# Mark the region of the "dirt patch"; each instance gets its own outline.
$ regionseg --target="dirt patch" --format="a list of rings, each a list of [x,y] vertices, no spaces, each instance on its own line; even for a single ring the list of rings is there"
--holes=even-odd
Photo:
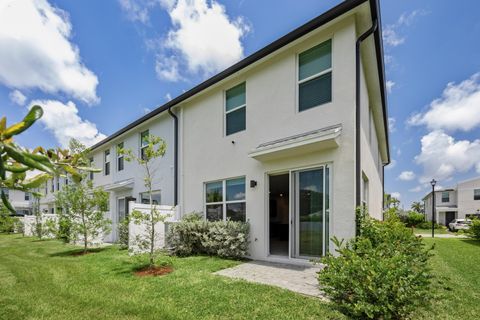
[[[147,266],[136,271],[133,273],[137,276],[143,277],[146,276],[160,276],[168,274],[172,272],[173,272],[173,268],[170,266],[152,266],[154,267]]]

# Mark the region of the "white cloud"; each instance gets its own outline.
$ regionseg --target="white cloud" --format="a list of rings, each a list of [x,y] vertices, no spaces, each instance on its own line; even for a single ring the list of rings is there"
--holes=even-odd
[[[430,129],[434,130],[439,129],[443,129],[449,131],[469,131],[480,126],[480,73],[476,73],[472,77],[457,84],[452,82],[447,84],[443,92],[441,97],[431,102],[428,110],[424,113],[419,113],[410,117],[408,121],[408,125],[425,125]]]
[[[81,118],[78,114],[78,110],[75,104],[70,101],[66,104],[55,100],[35,100],[30,103],[31,106],[36,104],[42,106],[44,113],[43,117],[39,121],[44,124],[47,130],[51,131],[59,144],[63,147],[67,147],[71,138],[75,138],[87,146],[90,146],[104,139],[106,136],[99,132],[95,124],[86,120]]]
[[[386,170],[390,170],[394,168],[396,166],[397,162],[395,159],[391,159],[391,160],[390,164],[385,167]]]
[[[183,64],[189,73],[208,75],[221,70],[240,60],[244,55],[243,46],[241,40],[250,30],[250,26],[240,17],[233,19],[227,15],[225,7],[216,1],[198,0],[189,0],[167,1],[161,3],[170,16],[173,26],[163,43],[163,49],[172,51],[174,55],[169,54],[170,60],[168,65],[161,61],[165,53],[158,56],[156,68],[158,75],[165,79],[175,81],[179,79],[177,76],[179,64]],[[178,62],[173,68],[169,63],[174,60]]]
[[[423,167],[423,173],[419,180],[422,183],[428,183],[433,177],[438,181],[444,181],[452,178],[454,174],[459,173],[466,172],[474,168],[480,174],[480,140],[469,141],[467,140],[457,140],[440,130],[435,130],[421,138],[421,153],[415,157],[415,162]]]
[[[120,7],[126,14],[128,19],[135,22],[137,21],[143,23],[149,22],[149,9],[155,5],[155,1],[127,0],[119,0]]]
[[[401,199],[401,194],[398,192],[392,192],[391,195],[391,197],[393,197],[397,199]]]
[[[27,98],[22,92],[18,90],[15,90],[11,92],[10,91],[9,96],[10,100],[14,103],[18,105],[23,106],[25,103],[27,99]]]
[[[175,82],[183,79],[180,73],[179,68],[179,63],[176,57],[172,56],[173,57],[167,57],[163,55],[158,55],[156,59],[155,68],[158,78],[169,81]]]
[[[396,124],[396,119],[392,117],[389,117],[388,120],[388,127],[390,132],[394,132],[396,131],[395,122]]]
[[[423,190],[422,186],[418,185],[420,186],[417,186],[413,188],[409,189],[409,192],[417,193],[422,191]]]
[[[399,180],[406,181],[410,181],[414,179],[415,179],[416,176],[414,172],[410,171],[403,171],[398,177]]]
[[[387,46],[395,47],[405,43],[406,37],[401,34],[404,28],[409,26],[412,24],[416,17],[425,15],[428,13],[423,10],[415,10],[409,13],[403,13],[398,19],[395,23],[386,25],[383,30],[382,36],[384,41]]]
[[[388,80],[387,80],[386,84],[387,92],[390,93],[392,92],[392,90],[396,83],[394,81]]]
[[[172,97],[170,93],[168,93],[165,95],[165,99],[168,101],[171,101],[172,99]]]
[[[45,0],[2,0],[0,4],[0,48],[4,48],[0,52],[0,82],[9,87],[22,89],[27,88],[37,88],[48,93],[63,92],[87,103],[97,103],[99,99],[96,94],[96,89],[98,82],[97,76],[81,62],[78,46],[70,42],[72,28],[67,13],[52,6]]]

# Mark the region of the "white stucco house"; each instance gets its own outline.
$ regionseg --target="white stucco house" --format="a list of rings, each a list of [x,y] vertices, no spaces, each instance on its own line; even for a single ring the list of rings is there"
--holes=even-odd
[[[30,193],[17,190],[10,190],[5,188],[3,190],[6,196],[14,207],[16,211],[17,215],[27,215],[31,214],[32,208],[33,197]]]
[[[454,219],[464,219],[473,216],[480,217],[480,177],[476,177],[471,179],[459,182],[455,187],[435,190],[435,221],[440,224],[447,225]],[[432,213],[433,193],[431,192],[423,198],[426,218],[427,221],[431,221],[432,217]]]
[[[209,220],[227,219],[249,221],[251,228],[250,258],[285,262],[320,256],[334,249],[329,237],[350,238],[355,235],[355,208],[360,205],[368,206],[370,215],[382,219],[383,183],[383,168],[390,162],[384,68],[379,5],[377,0],[347,0],[123,128],[91,147],[92,164],[104,170],[91,176],[95,185],[104,187],[110,194],[110,217],[113,222],[113,232],[105,240],[116,241],[116,223],[126,214],[129,201],[148,202],[144,195],[143,172],[136,163],[127,163],[116,151],[119,145],[142,154],[142,136],[149,133],[162,137],[167,143],[166,156],[158,161],[158,169],[154,186],[156,203],[175,206],[178,219],[191,212],[200,212]],[[46,191],[55,190],[55,184],[46,186]]]

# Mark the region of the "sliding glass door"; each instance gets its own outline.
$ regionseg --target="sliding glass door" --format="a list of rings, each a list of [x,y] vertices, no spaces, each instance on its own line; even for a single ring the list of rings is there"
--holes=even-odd
[[[292,250],[293,256],[299,258],[318,257],[324,255],[328,250],[328,234],[329,180],[329,169],[325,166],[316,168],[296,171],[292,172],[293,187],[292,226]]]

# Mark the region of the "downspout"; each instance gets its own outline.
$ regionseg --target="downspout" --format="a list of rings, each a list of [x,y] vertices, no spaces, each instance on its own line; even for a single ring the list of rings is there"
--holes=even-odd
[[[386,220],[385,219],[385,190],[384,192],[385,184],[384,174],[385,172],[385,164],[382,164],[382,221]]]
[[[174,206],[178,206],[178,117],[173,113],[171,109],[173,107],[169,107],[171,108],[168,108],[168,112],[174,120]]]
[[[361,141],[360,137],[361,119],[361,97],[360,88],[361,90],[360,82],[361,78],[360,51],[360,47],[362,42],[376,31],[378,26],[378,22],[375,18],[371,27],[356,40],[356,49],[355,53],[356,67],[356,96],[355,119],[355,134],[356,132],[355,141],[355,159],[356,163],[355,174],[355,188],[356,186],[355,195],[355,199],[356,207],[359,207],[361,204]],[[360,234],[359,233],[358,227],[359,225],[357,220],[356,227],[356,235]]]

